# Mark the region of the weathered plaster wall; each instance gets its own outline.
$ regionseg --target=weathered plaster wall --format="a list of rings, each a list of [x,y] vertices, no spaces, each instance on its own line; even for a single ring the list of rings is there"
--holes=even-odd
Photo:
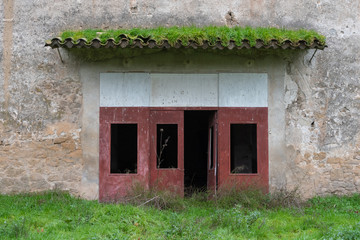
[[[135,1],[101,1],[97,0],[85,1],[5,0],[0,2],[0,176],[0,193],[34,191],[55,188],[66,189],[86,197],[97,197],[97,157],[98,148],[96,132],[83,131],[98,121],[95,114],[83,111],[96,101],[98,95],[85,95],[94,87],[99,88],[96,81],[84,83],[92,67],[104,66],[105,62],[99,64],[84,64],[66,51],[61,51],[64,63],[60,61],[57,51],[42,47],[45,40],[66,29],[93,28],[145,27],[163,25],[231,25],[274,26],[292,28],[309,28],[317,30],[327,36],[329,48],[316,54],[311,63],[307,63],[313,51],[296,57],[283,56],[283,71],[276,71],[279,81],[274,81],[272,87],[285,90],[283,94],[268,97],[280,104],[268,114],[278,114],[284,123],[276,133],[272,131],[270,135],[283,145],[272,146],[273,142],[269,141],[272,157],[270,167],[270,183],[273,188],[286,187],[299,187],[304,196],[316,194],[356,192],[360,190],[360,137],[359,124],[360,92],[359,88],[360,64],[359,56],[360,2],[349,0],[340,2],[333,0],[248,0],[202,1]],[[163,71],[172,70],[167,63],[176,61],[176,56],[156,67]],[[131,63],[131,58],[127,60],[122,58],[116,60],[117,67]],[[253,56],[244,56],[248,64],[257,63]],[[184,68],[191,69],[191,61]]]
[[[7,0],[1,2],[1,8],[5,11],[0,11],[1,21],[0,48],[1,52],[0,56],[0,84],[1,88],[0,117],[0,192],[4,193],[24,191],[36,191],[56,188],[69,190],[73,192],[78,191],[82,170],[82,154],[80,138],[81,129],[79,121],[82,99],[81,87],[76,61],[66,66],[59,63],[59,58],[54,51],[44,48],[44,37],[51,33],[51,28],[47,22],[53,13],[42,10],[40,2]]]

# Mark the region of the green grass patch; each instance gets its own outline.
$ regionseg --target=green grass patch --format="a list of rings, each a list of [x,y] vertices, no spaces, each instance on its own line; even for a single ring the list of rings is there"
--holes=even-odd
[[[0,195],[0,239],[360,239],[360,198],[358,194],[340,197],[335,196],[323,197],[317,197],[301,203],[296,200],[296,195],[283,193],[276,196],[262,194],[258,191],[247,190],[240,192],[228,192],[209,200],[209,196],[203,193],[199,193],[184,199],[158,192],[130,200],[126,203],[117,203],[107,204],[79,199],[62,192],[49,192],[36,194]],[[154,196],[162,199],[160,204],[156,206]],[[142,204],[151,199],[147,204]]]
[[[98,38],[103,43],[104,43],[111,38],[118,42],[121,40],[120,35],[124,36],[131,41],[135,39],[141,39],[145,41],[152,39],[159,43],[166,40],[173,46],[179,41],[181,41],[183,45],[187,46],[190,40],[200,44],[204,41],[208,41],[212,45],[216,44],[220,40],[223,46],[228,46],[230,40],[234,41],[236,45],[240,46],[243,40],[248,40],[251,46],[255,45],[257,39],[264,41],[265,44],[274,39],[281,43],[287,40],[296,43],[301,40],[305,40],[308,44],[312,44],[315,40],[319,40],[321,44],[325,45],[326,40],[324,36],[312,30],[307,30],[303,29],[293,30],[281,28],[267,27],[258,27],[254,28],[250,27],[238,27],[215,26],[197,27],[193,26],[187,27],[179,27],[176,26],[172,27],[144,28],[122,29],[112,30],[92,29],[73,31],[64,31],[59,36],[63,41],[67,38],[71,38],[75,41],[79,39],[85,39],[89,42],[93,39]]]

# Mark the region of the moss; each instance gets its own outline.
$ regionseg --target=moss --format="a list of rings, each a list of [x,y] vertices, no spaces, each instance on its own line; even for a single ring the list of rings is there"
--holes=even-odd
[[[104,43],[111,38],[118,42],[120,41],[120,35],[123,34],[131,41],[139,38],[145,40],[152,39],[158,42],[166,40],[173,46],[179,40],[185,45],[189,44],[189,40],[194,41],[200,45],[205,39],[211,44],[216,44],[217,41],[221,41],[224,46],[228,45],[230,40],[234,40],[236,45],[241,45],[243,40],[248,40],[251,46],[255,45],[257,40],[259,39],[265,42],[265,44],[274,39],[281,43],[287,40],[289,40],[295,43],[301,40],[305,40],[309,44],[313,43],[314,40],[319,40],[321,44],[325,45],[326,37],[320,34],[315,31],[302,29],[296,30],[290,30],[282,28],[278,28],[268,27],[269,28],[259,27],[255,28],[249,27],[238,27],[215,26],[197,27],[193,26],[187,27],[175,27],[142,28],[124,29],[111,30],[91,29],[76,31],[64,31],[59,36],[63,41],[67,38],[71,38],[75,41],[82,38],[89,42],[94,38],[98,38],[103,43]]]

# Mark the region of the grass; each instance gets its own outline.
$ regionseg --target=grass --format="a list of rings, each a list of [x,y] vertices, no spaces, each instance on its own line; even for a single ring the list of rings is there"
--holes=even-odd
[[[225,47],[228,45],[230,40],[234,40],[236,45],[241,45],[243,40],[248,40],[251,46],[255,45],[257,39],[263,40],[265,44],[274,39],[281,43],[287,40],[291,40],[294,44],[301,40],[305,40],[308,44],[312,44],[315,39],[319,40],[321,44],[325,45],[326,40],[324,36],[312,30],[299,29],[297,30],[291,30],[282,28],[266,27],[259,27],[255,28],[249,27],[243,27],[209,26],[203,27],[201,28],[193,26],[187,27],[178,27],[176,26],[172,27],[144,28],[122,29],[112,30],[92,29],[73,31],[70,30],[62,32],[59,37],[63,40],[67,38],[71,38],[75,41],[84,37],[89,43],[92,39],[97,38],[104,44],[108,39],[113,38],[117,42],[121,41],[120,35],[124,36],[130,40],[130,42],[134,39],[142,39],[145,41],[152,39],[159,43],[166,39],[172,47],[176,42],[180,40],[184,46],[188,45],[190,40],[200,44],[205,40],[214,45],[219,39]]]
[[[295,193],[283,193],[275,195],[263,195],[260,191],[248,190],[241,192],[225,192],[209,201],[206,193],[196,193],[191,197],[183,199],[157,192],[146,196],[146,198],[129,198],[127,203],[101,204],[96,201],[81,200],[62,192],[49,192],[36,194],[0,195],[0,239],[360,239],[360,198],[358,194],[340,197],[336,196],[317,197],[304,202],[299,201]],[[154,195],[161,200],[162,204],[157,204],[152,201],[139,207],[147,199],[152,199]]]

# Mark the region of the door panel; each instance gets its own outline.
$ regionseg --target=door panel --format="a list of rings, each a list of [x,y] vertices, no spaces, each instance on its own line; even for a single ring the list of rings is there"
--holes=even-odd
[[[219,160],[218,177],[218,184],[222,187],[245,187],[252,186],[260,188],[266,192],[268,191],[269,177],[268,150],[268,112],[267,108],[260,108],[219,108],[218,113],[219,130],[218,143]],[[247,143],[254,143],[252,147],[252,151],[248,150],[244,150],[244,136],[248,136],[248,138],[253,138],[254,133],[256,138],[254,141],[250,139]],[[245,160],[256,156],[256,162],[252,162],[252,166]],[[240,167],[240,169],[232,169],[232,160],[234,165]],[[235,145],[231,141],[236,141],[241,144]],[[241,160],[241,165],[236,162]],[[250,131],[254,127],[255,127],[255,131]],[[237,149],[231,149],[231,145]],[[235,131],[230,130],[235,127]],[[247,154],[247,158],[243,157]],[[235,134],[238,136],[231,136]]]
[[[162,190],[166,189],[182,196],[184,195],[184,118],[184,111],[168,111],[154,110],[150,112],[150,137],[151,135],[150,143],[150,186],[156,189]]]
[[[110,201],[123,197],[131,193],[134,183],[141,183],[145,189],[148,189],[148,182],[149,174],[147,170],[149,167],[149,122],[149,109],[145,108],[127,108],[105,107],[100,107],[100,114],[99,159],[99,201],[103,202]],[[123,148],[117,149],[121,152],[115,156],[111,152],[120,145],[123,145],[126,138],[130,139],[129,144],[136,145],[129,148],[131,153],[135,152],[135,156],[131,164],[127,164],[119,166],[118,162],[125,163],[130,156],[122,153]],[[120,131],[114,131],[114,127],[120,127]],[[121,137],[117,138],[111,135],[120,135]],[[111,164],[114,159],[118,163]],[[124,134],[129,134],[132,136],[122,136]],[[130,127],[132,130],[128,131]],[[128,148],[130,146],[125,144]]]
[[[208,163],[207,167],[208,171],[207,182],[207,187],[211,194],[216,194],[217,184],[217,167],[218,163],[217,158],[217,143],[218,139],[217,128],[217,112],[214,112],[212,116],[211,116],[209,120],[208,135]]]

